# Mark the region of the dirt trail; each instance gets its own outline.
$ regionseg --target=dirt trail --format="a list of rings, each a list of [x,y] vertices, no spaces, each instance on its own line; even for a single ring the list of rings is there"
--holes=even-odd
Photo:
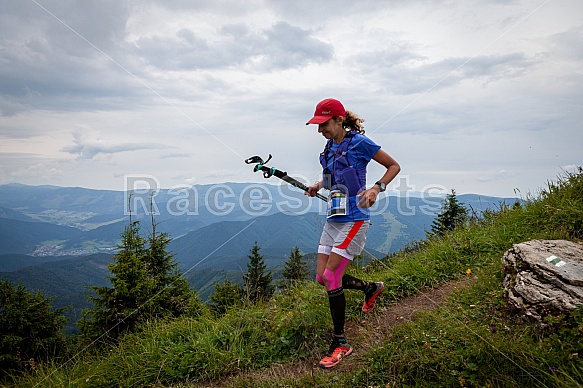
[[[251,387],[253,383],[272,379],[299,378],[325,373],[344,374],[360,369],[365,361],[360,355],[364,355],[370,350],[385,341],[395,326],[414,320],[417,311],[436,309],[445,299],[449,295],[468,284],[472,278],[466,277],[459,280],[451,281],[435,288],[428,288],[421,291],[417,295],[407,297],[382,308],[370,315],[364,316],[361,320],[346,322],[346,336],[350,344],[356,349],[352,355],[336,367],[330,370],[323,370],[317,365],[320,358],[308,359],[293,363],[275,364],[268,368],[257,371],[244,372],[239,375],[224,378],[219,381],[209,381],[195,385],[195,387],[235,387],[235,379],[244,379]]]

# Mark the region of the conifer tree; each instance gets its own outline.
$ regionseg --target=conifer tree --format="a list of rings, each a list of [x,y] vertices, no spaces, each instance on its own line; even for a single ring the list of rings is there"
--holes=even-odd
[[[290,252],[288,259],[284,265],[284,270],[282,271],[282,275],[284,279],[280,284],[285,288],[289,288],[295,284],[302,281],[306,280],[309,276],[309,272],[307,264],[303,257],[300,253],[299,249],[296,245]]]
[[[249,256],[248,254],[249,261],[247,265],[248,271],[247,273],[243,275],[245,284],[246,298],[252,302],[269,299],[274,294],[274,288],[272,284],[272,272],[266,272],[266,264],[264,263],[263,256],[259,254],[259,249],[256,241]]]
[[[173,260],[174,255],[168,252],[167,248],[172,239],[168,233],[156,234],[155,223],[152,219],[152,232],[148,238],[148,248],[145,252],[144,259],[148,276],[153,280],[154,284],[153,294],[156,295],[154,301],[157,311],[154,315],[166,317],[168,316],[175,317],[186,314],[190,316],[197,315],[200,311],[200,300],[195,291],[191,289],[190,285],[186,279],[182,276],[177,262]]]
[[[46,298],[41,291],[35,293],[27,291],[23,283],[13,286],[8,280],[1,280],[0,285],[0,371],[22,370],[31,363],[42,361],[64,354],[67,349],[67,344],[63,329],[66,319],[63,314],[66,308],[53,309],[51,305],[53,298]]]
[[[427,234],[430,236],[443,236],[446,232],[450,231],[463,224],[467,221],[467,209],[458,201],[454,188],[449,195],[448,193],[443,203],[442,210],[433,221],[431,227],[431,232]]]
[[[200,300],[185,279],[181,277],[176,264],[166,249],[170,239],[167,234],[156,235],[155,228],[149,238],[140,237],[140,223],[136,221],[130,223],[124,230],[118,252],[114,257],[114,262],[108,265],[111,287],[88,287],[94,290],[97,296],[91,298],[95,308],[84,310],[83,317],[78,323],[82,336],[89,339],[102,337],[106,340],[114,339],[125,332],[134,330],[137,325],[152,319],[175,317],[185,314],[196,315],[200,309]]]
[[[228,309],[230,307],[241,304],[243,295],[243,289],[239,285],[232,283],[229,279],[225,279],[223,282],[214,284],[215,292],[209,298],[213,303],[211,309],[218,314],[224,314]]]
[[[123,332],[131,330],[140,319],[140,315],[148,315],[152,310],[152,304],[148,302],[154,287],[154,281],[148,278],[146,269],[141,260],[145,250],[145,239],[139,235],[139,221],[134,221],[127,226],[122,234],[122,241],[112,263],[108,264],[108,268],[112,276],[108,277],[112,287],[103,286],[99,287],[87,287],[94,290],[97,296],[89,298],[93,302],[94,308],[84,310],[82,319],[77,323],[83,336],[92,339],[97,338],[104,334],[106,339],[115,339]]]

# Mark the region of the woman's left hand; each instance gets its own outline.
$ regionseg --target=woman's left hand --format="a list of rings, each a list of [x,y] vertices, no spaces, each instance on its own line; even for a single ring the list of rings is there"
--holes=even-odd
[[[379,191],[373,187],[373,188],[364,191],[356,196],[361,198],[357,204],[358,207],[363,208],[368,208],[372,206],[376,202]]]

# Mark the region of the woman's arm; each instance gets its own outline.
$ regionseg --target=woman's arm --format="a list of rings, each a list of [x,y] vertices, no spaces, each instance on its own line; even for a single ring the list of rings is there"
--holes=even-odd
[[[379,149],[372,159],[386,168],[386,171],[379,181],[389,184],[401,170],[400,165],[388,153],[381,149]],[[380,187],[375,184],[371,189],[365,190],[357,195],[361,198],[356,206],[363,208],[367,208],[373,205],[376,201],[377,197],[380,192]]]

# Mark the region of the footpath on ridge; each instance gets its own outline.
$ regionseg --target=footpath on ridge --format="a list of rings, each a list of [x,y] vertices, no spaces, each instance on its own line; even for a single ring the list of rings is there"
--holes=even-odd
[[[346,335],[355,352],[337,366],[329,370],[324,370],[317,366],[319,359],[307,359],[293,363],[275,364],[268,368],[255,371],[247,371],[217,380],[201,382],[191,385],[182,385],[195,387],[222,388],[240,386],[242,379],[250,384],[267,380],[292,378],[297,379],[318,374],[346,374],[362,368],[366,361],[364,357],[370,350],[384,342],[397,325],[415,320],[415,312],[435,309],[450,295],[469,284],[474,277],[469,276],[457,280],[453,280],[434,288],[425,288],[415,295],[409,296],[397,301],[355,321],[347,321],[346,326]]]

